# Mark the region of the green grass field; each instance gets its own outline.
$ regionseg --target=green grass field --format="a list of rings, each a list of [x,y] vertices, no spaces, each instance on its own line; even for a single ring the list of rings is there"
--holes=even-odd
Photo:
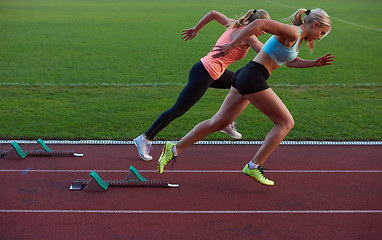
[[[267,10],[275,21],[290,15],[299,8],[323,8],[332,18],[332,32],[324,39],[317,43],[313,53],[303,46],[298,56],[308,59],[314,59],[326,53],[332,53],[337,57],[334,65],[320,68],[304,69],[294,69],[284,66],[273,73],[268,82],[288,107],[295,119],[296,125],[285,140],[382,140],[382,98],[381,93],[382,79],[381,56],[382,28],[380,27],[382,2],[374,0],[359,1],[353,0],[291,1],[242,1],[214,0],[210,1],[156,0],[135,1],[131,0],[66,0],[1,0],[0,5],[0,139],[9,139],[104,139],[129,140],[146,131],[161,112],[172,106],[187,80],[190,67],[209,51],[224,30],[222,26],[215,22],[208,24],[193,41],[184,42],[180,37],[181,30],[193,27],[211,8],[220,11],[230,17],[238,16],[252,8],[261,8]],[[212,116],[219,108],[228,91],[211,89],[206,94],[192,109],[161,132],[156,139],[178,139],[187,133],[197,123]],[[249,107],[237,120],[239,130],[246,140],[263,140],[273,123],[253,107]],[[229,70],[236,71],[256,55],[251,49],[246,58],[230,66]],[[207,138],[213,140],[230,139],[221,133],[215,133]],[[259,37],[264,43],[269,35]]]

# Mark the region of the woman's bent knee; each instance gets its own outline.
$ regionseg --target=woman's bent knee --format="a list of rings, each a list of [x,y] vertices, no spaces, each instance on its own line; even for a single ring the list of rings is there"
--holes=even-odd
[[[287,120],[282,122],[281,124],[282,126],[285,130],[285,131],[290,132],[293,128],[295,123],[294,122],[293,118],[289,118],[291,119],[287,119]]]
[[[211,118],[210,120],[209,118],[210,128],[214,130],[214,131],[218,131],[223,129],[229,125],[232,121],[228,121],[224,119],[217,119]]]

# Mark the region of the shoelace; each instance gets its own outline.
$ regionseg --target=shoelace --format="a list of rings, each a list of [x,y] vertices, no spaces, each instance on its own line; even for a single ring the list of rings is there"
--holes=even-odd
[[[231,126],[235,131],[236,129],[236,122],[232,122],[231,125]]]
[[[176,157],[174,157],[170,160],[172,163],[171,168],[173,168],[173,166],[176,161]]]
[[[267,179],[264,173],[264,170],[269,170],[271,169],[263,168],[262,166],[259,168],[258,169],[264,178]]]
[[[146,145],[146,151],[148,155],[150,151],[152,148],[153,148],[151,144],[147,144],[146,142],[145,147]]]

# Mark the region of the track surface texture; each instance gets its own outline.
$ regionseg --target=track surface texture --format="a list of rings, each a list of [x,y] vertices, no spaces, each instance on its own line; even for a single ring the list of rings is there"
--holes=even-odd
[[[260,145],[194,145],[181,154],[171,169],[171,163],[166,166],[163,174],[156,173],[156,163],[163,145],[154,145],[151,153],[155,159],[149,162],[141,161],[134,145],[125,145],[48,145],[55,150],[74,150],[78,153],[83,153],[84,157],[28,157],[22,160],[0,159],[0,239],[145,239],[294,239],[334,239],[338,240],[361,239],[378,240],[382,235],[382,147],[377,145],[350,145],[346,146],[310,145],[281,145],[264,164],[266,176],[275,181],[275,187],[262,186],[240,172],[258,149]],[[167,180],[171,183],[179,184],[179,188],[111,187],[105,192],[70,191],[69,187],[73,179],[89,179],[90,170],[95,170],[103,180],[123,179],[128,175],[131,164],[148,180]],[[33,149],[31,144],[19,144],[24,150]],[[10,149],[10,144],[0,144],[0,149]]]

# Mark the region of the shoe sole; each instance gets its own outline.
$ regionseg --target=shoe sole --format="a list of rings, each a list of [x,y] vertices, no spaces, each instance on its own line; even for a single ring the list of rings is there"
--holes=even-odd
[[[274,186],[274,184],[272,185],[265,184],[261,182],[256,178],[250,175],[243,172],[243,175],[244,173],[247,177],[248,176],[257,182],[262,185],[269,186]]]
[[[166,146],[166,143],[163,149],[159,159],[157,163],[157,171],[159,174],[163,173],[163,168],[161,172],[160,169],[160,161],[164,155],[165,150]],[[163,167],[164,169],[164,166]]]
[[[164,169],[164,166],[166,166],[168,162],[169,162],[174,159],[176,158],[172,157],[172,159],[163,165],[162,170],[161,172],[160,170],[160,166],[161,160],[164,155],[167,148],[167,144],[169,143],[170,144],[172,143],[166,142],[162,150],[162,152],[159,159],[158,158],[157,166],[157,170],[159,174],[163,173]],[[171,149],[170,151],[172,151]]]
[[[220,132],[224,133],[235,139],[240,139],[243,137],[241,136],[239,137],[235,136],[224,130],[220,130]]]
[[[134,139],[134,143],[138,150],[139,156],[140,156],[142,160],[147,161],[151,161],[152,159],[152,158],[150,155],[151,159],[148,159],[144,157],[141,153],[141,151],[138,144],[137,145],[136,139]]]

